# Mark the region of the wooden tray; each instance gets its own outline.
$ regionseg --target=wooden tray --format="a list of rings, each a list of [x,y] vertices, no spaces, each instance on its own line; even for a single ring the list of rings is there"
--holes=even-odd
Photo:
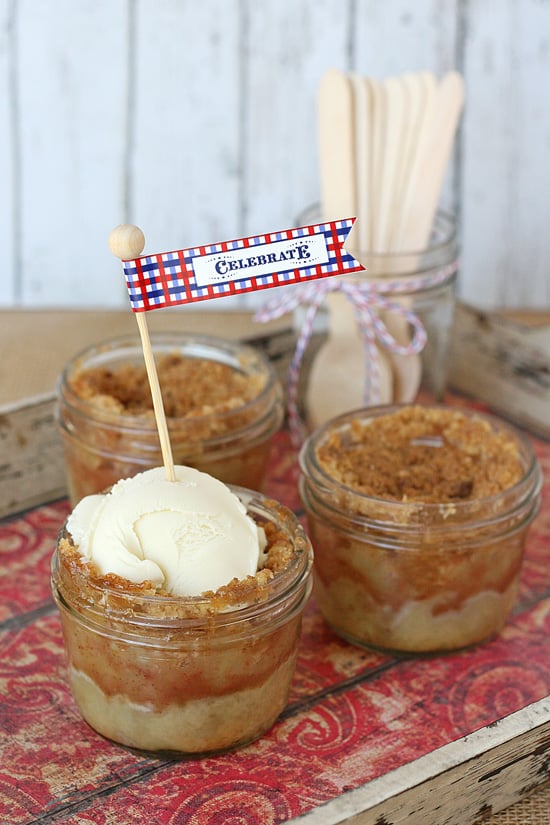
[[[49,562],[57,532],[69,508],[63,499],[0,522],[0,821],[5,825],[38,823],[111,825],[124,822],[164,825],[216,825],[228,822],[255,825],[295,822],[310,825],[340,823],[460,825],[483,819],[530,792],[547,777],[550,736],[550,577],[548,551],[550,536],[550,502],[545,489],[543,509],[530,532],[517,608],[500,637],[472,650],[445,656],[399,659],[358,649],[337,638],[325,625],[312,601],[308,606],[295,678],[288,706],[272,730],[250,746],[223,756],[175,761],[134,753],[102,739],[81,720],[68,688],[59,619],[49,591]],[[267,492],[299,512],[295,459],[284,431],[278,436],[270,468]],[[544,470],[550,466],[550,444],[534,442]]]

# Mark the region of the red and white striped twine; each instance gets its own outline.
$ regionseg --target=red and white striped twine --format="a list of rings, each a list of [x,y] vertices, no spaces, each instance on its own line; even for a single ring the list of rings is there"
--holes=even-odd
[[[425,347],[427,335],[423,325],[417,315],[399,303],[383,296],[411,293],[435,287],[449,279],[458,267],[458,260],[433,274],[405,280],[396,279],[379,281],[352,281],[341,277],[337,277],[311,282],[293,290],[283,289],[277,297],[267,302],[254,316],[254,321],[267,322],[294,311],[300,304],[308,306],[289,369],[287,392],[288,417],[292,441],[295,447],[299,447],[303,437],[303,427],[298,410],[298,378],[303,358],[312,334],[314,320],[328,293],[338,291],[344,293],[353,306],[365,349],[365,378],[363,399],[366,406],[380,403],[380,367],[377,341],[390,352],[401,355],[417,354]],[[411,325],[413,332],[410,342],[405,345],[400,344],[389,332],[379,314],[380,310],[387,310],[400,316]]]

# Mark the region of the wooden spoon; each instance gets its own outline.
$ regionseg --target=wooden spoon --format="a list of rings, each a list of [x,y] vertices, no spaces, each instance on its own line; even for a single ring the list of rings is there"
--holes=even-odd
[[[358,203],[357,174],[358,161],[362,177],[367,174],[366,165],[358,156],[357,132],[362,143],[368,123],[366,117],[367,95],[359,83],[332,69],[323,76],[319,91],[319,144],[320,150],[322,210],[325,219],[356,215]],[[356,322],[352,307],[337,299],[342,296],[329,295],[327,299],[328,317],[328,337],[316,354],[309,373],[305,404],[309,425],[314,426],[330,417],[334,408],[329,402],[337,394],[340,400],[337,412],[351,409],[355,402],[357,380],[351,376],[363,376],[364,363],[361,342],[357,340]],[[356,244],[360,232],[365,233],[360,214],[353,231]],[[348,244],[355,243],[348,237]],[[365,146],[365,159],[368,150]]]
[[[308,425],[314,429],[334,416],[364,406],[365,353],[364,346],[355,317],[350,321],[350,314],[353,310],[346,296],[340,293],[332,293],[326,296],[330,314],[330,322],[327,339],[318,352],[312,364],[306,395],[306,405]],[[388,403],[392,400],[393,380],[391,367],[386,353],[379,348],[380,392],[379,403]]]

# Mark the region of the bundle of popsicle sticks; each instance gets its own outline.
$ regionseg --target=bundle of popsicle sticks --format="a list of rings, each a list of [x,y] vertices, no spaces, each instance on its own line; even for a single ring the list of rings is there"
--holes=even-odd
[[[393,275],[390,256],[408,253],[413,261],[427,247],[464,100],[464,79],[456,72],[449,72],[439,80],[430,72],[409,73],[381,80],[330,69],[320,80],[318,98],[318,132],[322,217],[326,219],[355,215],[358,219],[346,245],[360,261],[371,254],[387,256],[388,266],[383,275]],[[328,338],[313,361],[306,397],[308,416],[312,425],[317,425],[333,415],[363,405],[364,351],[352,308],[340,292],[328,295],[329,321]],[[420,356],[393,356],[380,349],[380,402],[409,401],[415,397],[421,378]],[[384,321],[400,343],[405,343],[409,332],[401,319],[390,315]]]

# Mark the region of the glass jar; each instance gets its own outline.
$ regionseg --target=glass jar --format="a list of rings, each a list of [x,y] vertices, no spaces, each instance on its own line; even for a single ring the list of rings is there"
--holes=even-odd
[[[388,373],[382,381],[382,395],[385,387],[387,396],[376,399],[372,403],[410,403],[418,399],[423,403],[438,403],[444,400],[448,374],[448,359],[456,296],[458,245],[456,222],[452,216],[439,210],[435,216],[429,243],[426,249],[395,253],[382,253],[355,248],[353,232],[345,246],[347,250],[365,267],[365,271],[346,276],[354,285],[371,283],[383,289],[382,296],[416,315],[426,331],[427,342],[420,354],[404,355],[396,354],[379,344],[382,373]],[[325,309],[316,320],[312,337],[305,353],[299,383],[300,414],[305,422],[311,419],[319,421],[319,415],[308,413],[308,396],[312,395],[309,386],[314,360],[326,340],[331,324],[330,313]],[[365,404],[361,389],[364,383],[355,366],[364,351],[358,336],[354,345],[347,340],[340,346],[342,375],[349,375],[349,391],[358,395],[359,403],[352,402],[352,406],[335,408],[334,415]],[[406,345],[411,341],[411,329],[408,322],[394,312],[381,309],[376,311],[399,344]],[[350,328],[358,326],[353,308],[344,296],[339,296],[346,317],[338,319],[339,326],[348,336]],[[300,225],[320,221],[318,207],[312,207],[299,217]],[[294,321],[295,329],[301,330],[307,309],[306,305],[297,310]],[[399,281],[399,291],[385,291],[388,286]],[[347,365],[345,351],[348,345],[354,348]],[[349,393],[344,390],[341,404]]]
[[[314,593],[322,614],[334,631],[352,643],[398,653],[431,653],[467,647],[496,635],[501,630],[516,600],[525,541],[531,523],[540,506],[542,474],[529,440],[509,426],[490,416],[460,410],[470,423],[475,417],[486,423],[488,433],[501,434],[516,444],[523,475],[519,481],[496,495],[441,503],[427,503],[366,495],[334,478],[319,461],[318,449],[336,436],[336,445],[345,444],[356,421],[361,426],[398,411],[403,407],[392,405],[359,410],[336,418],[314,432],[303,445],[300,456],[300,494],[307,512],[308,530],[315,553]],[[428,453],[439,450],[438,439],[425,439]],[[430,457],[423,459],[433,478]]]
[[[167,333],[150,335],[154,357],[177,355],[227,365],[257,385],[257,393],[250,400],[236,404],[228,409],[189,414],[181,417],[166,416],[174,463],[193,466],[229,484],[235,484],[253,489],[262,489],[273,437],[280,427],[284,416],[282,390],[273,368],[265,357],[253,347],[209,336]],[[75,379],[90,370],[101,368],[114,371],[134,366],[145,369],[139,336],[125,336],[90,347],[69,362],[60,377],[57,390],[57,421],[62,438],[70,500],[74,504],[84,496],[105,490],[118,480],[162,464],[159,438],[152,409],[146,414],[122,413],[107,400],[82,397]],[[200,393],[200,386],[187,386],[189,394]]]
[[[143,595],[94,584],[82,565],[69,562],[59,550],[59,543],[66,534],[63,530],[52,560],[52,591],[61,615],[72,692],[83,718],[99,733],[120,744],[148,751],[172,751],[193,754],[221,751],[248,743],[268,730],[285,707],[294,670],[303,610],[311,590],[312,548],[293,512],[253,491],[232,487],[253,519],[272,522],[292,544],[293,554],[290,564],[263,585],[240,590],[234,601],[217,608],[214,599]]]

